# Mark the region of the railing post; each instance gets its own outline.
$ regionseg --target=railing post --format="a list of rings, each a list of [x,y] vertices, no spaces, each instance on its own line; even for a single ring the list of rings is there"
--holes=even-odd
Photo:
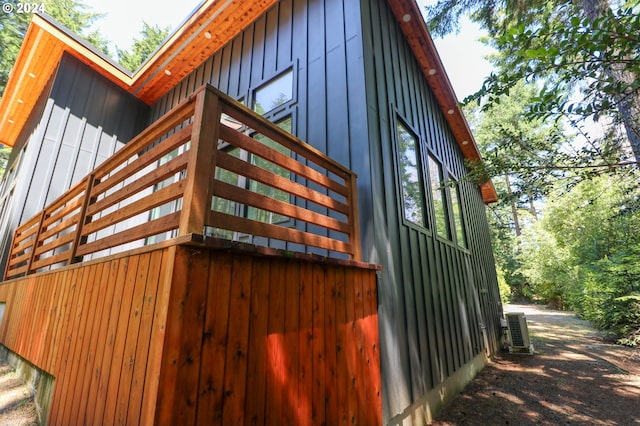
[[[87,179],[83,201],[78,221],[75,232],[76,232],[68,260],[68,264],[76,263],[82,260],[82,256],[78,258],[76,254],[79,246],[86,242],[86,238],[82,239],[82,233],[84,225],[90,222],[92,218],[87,218],[87,210],[90,204],[96,201],[94,200],[91,195],[94,186],[96,182],[95,173],[91,173],[86,179]]]
[[[352,246],[352,253],[353,260],[360,261],[362,260],[360,233],[359,213],[357,191],[357,175],[352,172],[349,177],[350,201],[349,205],[350,211],[350,219],[351,227],[350,242]]]
[[[43,223],[48,216],[47,213],[47,209],[46,207],[42,210],[38,224],[38,230],[37,230],[32,248],[32,252],[28,262],[26,271],[25,275],[28,275],[32,273],[32,265],[36,259],[36,249],[38,248],[40,237],[42,230]]]
[[[15,244],[16,238],[16,234],[18,233],[18,229],[16,227],[16,229],[13,233],[13,237],[11,240],[11,246],[10,244],[11,249],[9,250],[9,254],[7,257],[7,262],[4,266],[4,274],[2,274],[2,281],[6,281],[7,279],[7,275],[9,272],[9,262],[11,262],[11,256],[13,256],[13,245]]]
[[[220,100],[216,94],[206,88],[197,94],[193,122],[193,126],[187,171],[186,182],[179,228],[179,235],[196,234],[203,235],[206,219],[211,209],[216,162],[218,141],[220,133],[220,121],[222,110]]]

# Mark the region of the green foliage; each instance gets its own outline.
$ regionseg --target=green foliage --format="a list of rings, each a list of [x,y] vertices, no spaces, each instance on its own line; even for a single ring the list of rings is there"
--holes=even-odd
[[[569,164],[572,160],[571,155],[563,148],[568,142],[568,138],[564,135],[562,126],[555,122],[546,122],[540,118],[526,117],[526,110],[534,99],[537,89],[534,85],[517,82],[509,94],[500,95],[500,100],[481,108],[470,105],[466,107],[467,116],[473,117],[474,133],[482,153],[483,163],[481,167],[473,163],[474,175],[495,177],[508,174],[510,178],[513,195],[521,204],[524,200],[539,199],[544,196],[557,180],[565,178],[566,172],[558,168],[557,164]]]
[[[511,288],[507,282],[504,271],[498,266],[496,269],[498,285],[501,302],[505,304],[509,303],[511,297],[512,291],[511,293]]]
[[[548,302],[573,309],[599,327],[613,331],[625,344],[640,344],[640,218],[640,210],[635,207],[640,196],[637,183],[640,179],[640,172],[627,172],[612,176],[603,176],[582,182],[567,193],[554,194],[543,212],[544,218],[524,233],[520,258],[522,265],[521,271],[531,284],[536,294]]]
[[[513,230],[512,223],[512,213],[508,202],[505,201],[507,197],[505,190],[505,185],[503,180],[496,180],[494,181],[500,202],[487,206],[487,216],[496,266],[504,278],[505,282],[511,290],[509,293],[512,300],[518,300],[529,299],[532,294],[530,289],[520,271],[521,267],[521,262],[518,255],[520,248]]]
[[[26,14],[12,13],[6,13],[2,12],[0,16],[0,97],[4,91],[11,70],[17,56],[30,20],[30,15]],[[5,4],[10,4],[15,6],[18,2],[17,0],[10,0]]]
[[[625,1],[623,7],[612,8],[606,0],[551,1],[491,0],[441,0],[428,9],[430,25],[437,35],[454,30],[461,15],[467,13],[490,33],[488,40],[498,51],[493,60],[496,71],[488,77],[479,91],[464,102],[481,101],[485,108],[500,103],[519,82],[537,83],[538,93],[528,109],[529,116],[561,122],[571,127],[587,141],[572,147],[573,153],[571,161],[557,164],[556,169],[580,170],[584,179],[600,173],[600,167],[612,167],[640,162],[640,57],[637,53],[640,37],[639,0]],[[602,135],[589,134],[586,128],[592,122],[604,123],[608,130]],[[627,149],[627,143],[631,146],[632,156]]]
[[[489,217],[497,263],[514,293],[543,299],[558,306],[573,308],[598,325],[615,332],[626,345],[640,342],[640,296],[638,266],[640,238],[640,192],[637,184],[640,176],[635,166],[640,160],[640,9],[638,0],[610,3],[605,0],[550,1],[494,0],[439,0],[435,6],[428,8],[428,22],[435,35],[453,31],[464,12],[488,31],[487,42],[498,50],[492,59],[496,70],[477,93],[464,101],[469,104],[476,100],[478,105],[472,112],[478,142],[486,164],[471,164],[474,179],[493,178],[502,201],[490,209]],[[527,221],[522,238],[513,238],[511,226],[518,232],[517,219],[530,203],[532,214],[535,200],[546,201],[541,222]],[[502,176],[512,182],[501,187]]]
[[[605,9],[599,17],[585,16],[571,4],[561,4],[556,12],[557,17],[546,22],[520,23],[493,40],[494,45],[502,54],[496,64],[500,67],[485,82],[481,90],[465,101],[484,99],[488,106],[500,101],[502,95],[508,94],[519,81],[540,82],[539,91],[528,109],[528,115],[557,121],[561,119],[579,129],[587,123],[600,121],[625,127],[627,138],[621,137],[620,133],[612,132],[600,138],[590,138],[591,146],[584,147],[578,158],[578,165],[593,164],[596,159],[612,165],[620,161],[621,146],[628,137],[635,152],[636,160],[640,159],[640,146],[635,146],[640,135],[640,97],[637,92],[640,87],[640,58],[637,54],[637,47],[640,43],[640,15],[636,9],[629,8],[617,10]]]
[[[0,151],[0,178],[4,175],[12,149],[9,147],[0,145],[1,146]]]
[[[158,48],[168,35],[170,31],[169,27],[163,28],[156,26],[151,26],[143,21],[143,27],[140,33],[142,38],[135,39],[130,51],[117,49],[118,60],[120,64],[131,71],[136,71],[153,52]]]

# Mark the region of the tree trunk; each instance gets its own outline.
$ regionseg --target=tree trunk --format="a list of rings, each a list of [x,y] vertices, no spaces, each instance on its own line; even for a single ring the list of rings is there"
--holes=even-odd
[[[528,195],[530,206],[530,211],[535,221],[539,220],[538,219],[537,211],[534,204],[534,199],[531,193],[528,194]]]
[[[616,103],[621,121],[624,127],[630,146],[633,155],[636,161],[640,163],[640,93],[632,91],[629,87],[631,83],[639,78],[636,74],[625,70],[620,67],[611,66],[604,70],[614,81],[622,83],[624,87],[629,88],[623,93],[619,94],[616,98]],[[592,20],[602,16],[610,7],[608,0],[581,0],[579,3],[586,17]]]
[[[521,237],[521,230],[519,222],[519,218],[518,214],[516,201],[512,198],[512,194],[510,186],[509,174],[505,174],[505,179],[508,197],[510,201],[511,208],[514,226],[514,229],[516,237]]]

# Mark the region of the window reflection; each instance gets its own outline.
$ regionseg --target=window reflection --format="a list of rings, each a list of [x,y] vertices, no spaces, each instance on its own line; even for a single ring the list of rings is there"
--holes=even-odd
[[[441,164],[435,160],[432,156],[429,156],[429,173],[434,207],[436,231],[438,235],[450,239],[450,230],[447,222],[446,197],[445,188],[443,184],[443,174]]]
[[[283,202],[290,203],[290,195],[289,193],[255,181],[250,181],[250,190],[257,193]],[[288,218],[282,215],[256,208],[250,207],[248,210],[248,218],[268,223],[277,223],[286,221]],[[251,163],[265,170],[287,179],[290,179],[290,171],[258,156],[251,155]],[[287,156],[292,155],[290,150],[261,134],[254,135],[254,138],[266,146]],[[289,133],[291,133],[292,127],[292,119],[289,117],[277,123],[278,126]]]
[[[467,247],[466,240],[466,233],[463,220],[462,204],[460,202],[459,185],[458,187],[457,183],[451,191],[451,206],[453,214],[454,222],[454,227],[456,240],[459,246],[465,248]]]
[[[404,218],[409,221],[424,226],[424,202],[423,187],[420,163],[419,162],[419,149],[418,140],[415,135],[408,130],[402,123],[398,123],[396,127],[398,140],[399,152],[399,168],[402,190]]]
[[[262,86],[255,90],[254,99],[253,110],[260,114],[264,114],[288,102],[293,99],[293,70],[290,69],[264,84]]]

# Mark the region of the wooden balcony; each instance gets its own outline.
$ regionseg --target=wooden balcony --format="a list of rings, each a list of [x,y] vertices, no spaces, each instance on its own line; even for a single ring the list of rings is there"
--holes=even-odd
[[[243,425],[382,424],[382,409],[376,288],[378,267],[360,262],[354,174],[322,154],[208,86],[152,125],[87,177],[16,231],[10,260],[0,290],[1,319],[0,344],[48,379],[40,381],[38,396],[44,424]],[[339,259],[291,251],[311,248]],[[265,246],[232,241],[245,238]]]
[[[34,272],[111,254],[116,251],[190,234],[241,239],[265,245],[280,244],[283,249],[305,251],[314,246],[330,256],[340,254],[354,260],[361,260],[355,174],[346,168],[210,86],[204,86],[190,98],[158,120],[80,182],[15,231],[4,279],[27,275]]]

